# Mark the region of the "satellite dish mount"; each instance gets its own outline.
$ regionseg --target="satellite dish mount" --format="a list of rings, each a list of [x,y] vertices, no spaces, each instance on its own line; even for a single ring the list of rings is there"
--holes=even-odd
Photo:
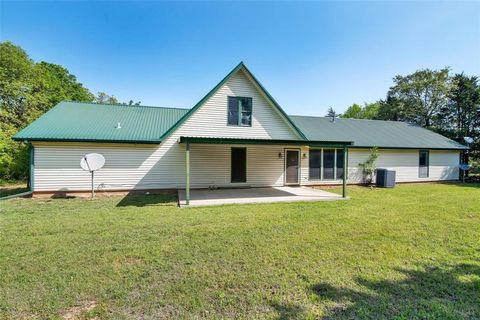
[[[88,171],[91,173],[91,192],[92,192],[91,196],[93,199],[95,195],[94,190],[94,172],[100,169],[104,166],[105,162],[105,158],[100,154],[96,153],[91,153],[84,156],[83,156],[80,162],[80,165],[83,170]]]

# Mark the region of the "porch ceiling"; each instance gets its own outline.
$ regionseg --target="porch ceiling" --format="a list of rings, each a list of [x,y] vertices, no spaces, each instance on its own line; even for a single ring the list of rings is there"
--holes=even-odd
[[[314,146],[336,146],[340,147],[353,145],[353,142],[349,141],[320,141],[298,140],[288,140],[266,139],[248,139],[238,138],[216,137],[203,137],[181,136],[178,143],[215,144],[241,144],[282,145],[291,145]]]

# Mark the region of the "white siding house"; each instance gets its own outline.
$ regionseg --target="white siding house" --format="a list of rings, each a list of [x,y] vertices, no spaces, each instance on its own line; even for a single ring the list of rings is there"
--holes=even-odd
[[[101,153],[106,159],[105,166],[96,173],[95,186],[97,190],[137,190],[186,188],[188,167],[190,188],[283,186],[288,183],[302,185],[342,183],[343,161],[343,150],[349,149],[344,158],[348,160],[346,183],[362,183],[363,179],[359,164],[367,160],[372,146],[378,146],[380,150],[377,166],[396,170],[398,182],[458,180],[460,152],[466,147],[424,129],[384,122],[348,122],[342,120],[332,124],[315,117],[288,117],[243,63],[238,66],[193,108],[189,110],[166,108],[111,106],[83,103],[63,102],[16,135],[15,140],[29,141],[33,147],[31,186],[34,192],[59,192],[90,190],[90,174],[80,168],[79,161],[86,153]],[[393,130],[391,135],[408,137],[393,144],[383,138],[376,143],[376,135],[367,131],[374,127],[378,130]],[[419,178],[419,150],[428,150],[428,176]],[[357,144],[357,135],[366,139]],[[186,163],[187,145],[189,145],[189,159]],[[390,134],[378,134],[379,138]]]

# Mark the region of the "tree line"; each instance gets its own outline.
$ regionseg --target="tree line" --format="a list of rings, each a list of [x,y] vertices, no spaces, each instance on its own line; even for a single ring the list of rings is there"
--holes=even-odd
[[[337,115],[344,118],[403,121],[435,131],[462,144],[466,144],[465,137],[470,137],[474,142],[470,144],[471,150],[463,161],[469,162],[468,156],[475,161],[479,161],[480,157],[480,84],[477,76],[468,76],[463,73],[451,74],[449,67],[438,70],[423,69],[406,76],[398,75],[393,78],[393,84],[388,91],[385,98],[372,103],[365,103],[361,105],[354,103],[342,114],[338,114],[330,107],[327,116]]]
[[[0,179],[6,180],[26,178],[28,171],[28,147],[23,143],[14,142],[11,137],[61,101],[78,101],[117,104],[137,105],[141,102],[120,103],[115,96],[100,92],[95,96],[65,68],[57,64],[42,61],[34,62],[23,49],[10,42],[0,42]]]

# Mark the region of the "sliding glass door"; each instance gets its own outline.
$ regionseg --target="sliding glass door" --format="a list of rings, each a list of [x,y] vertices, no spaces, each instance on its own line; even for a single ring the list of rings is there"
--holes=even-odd
[[[323,149],[323,180],[333,180],[335,177],[335,149]]]

